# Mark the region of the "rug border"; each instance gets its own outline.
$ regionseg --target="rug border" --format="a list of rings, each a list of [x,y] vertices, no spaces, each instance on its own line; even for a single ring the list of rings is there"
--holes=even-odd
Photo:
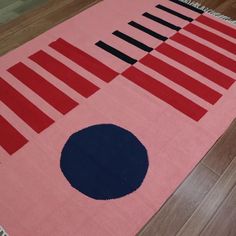
[[[236,25],[236,20],[235,20],[228,16],[222,14],[216,11],[201,4],[195,1],[189,0],[177,0],[179,1],[195,7],[196,8],[201,10],[204,11],[204,12],[214,16],[229,23],[233,25]]]

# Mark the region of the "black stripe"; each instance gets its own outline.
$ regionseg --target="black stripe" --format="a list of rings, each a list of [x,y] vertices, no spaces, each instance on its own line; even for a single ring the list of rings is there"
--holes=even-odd
[[[95,45],[101,48],[115,56],[124,61],[130,64],[133,64],[137,62],[137,60],[133,58],[132,58],[120,51],[107,44],[102,41],[98,41]]]
[[[157,33],[137,23],[133,21],[132,21],[128,23],[130,25],[150,35],[160,40],[164,41],[168,39],[168,38]]]
[[[120,38],[133,45],[147,52],[150,52],[154,49],[133,38],[119,31],[114,31],[112,34]]]
[[[143,13],[143,16],[147,17],[147,18],[152,20],[165,26],[174,30],[178,31],[182,28],[178,26],[177,26],[166,21],[147,12]]]
[[[197,8],[193,6],[186,3],[182,2],[178,0],[170,0],[170,1],[182,6],[196,12],[201,14],[205,12],[204,11]]]
[[[159,4],[155,7],[157,8],[167,12],[180,18],[187,21],[192,22],[193,20],[193,19],[182,14],[175,11],[160,4]]]

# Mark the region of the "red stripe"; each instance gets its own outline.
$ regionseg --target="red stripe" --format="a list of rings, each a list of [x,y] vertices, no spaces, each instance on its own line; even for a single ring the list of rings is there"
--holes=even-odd
[[[65,83],[73,89],[82,95],[87,98],[100,89],[95,85],[66,66],[48,54],[41,50],[36,53],[30,56],[29,58],[40,65],[41,66],[46,70]]]
[[[205,114],[208,111],[203,108],[182,95],[155,79],[134,67],[131,66],[131,67],[122,73],[123,77],[124,76],[128,79],[149,92],[160,99],[164,101],[175,108],[188,116],[193,119],[197,121],[201,119]]]
[[[200,15],[196,20],[210,27],[222,32],[223,33],[230,36],[230,37],[235,38],[236,38],[236,30],[231,27],[228,26],[212,19],[204,15]]]
[[[79,65],[95,75],[102,80],[106,82],[109,82],[115,78],[115,77],[119,74],[95,58],[89,55],[83,51],[67,42],[60,38],[59,39],[48,45],[59,52]]]
[[[173,59],[202,75],[210,80],[223,87],[227,89],[234,83],[234,80],[230,77],[226,75],[219,71],[218,71],[204,63],[189,55],[167,44],[163,44],[159,46],[156,50]],[[220,98],[216,94],[212,93],[209,95],[215,97],[216,101]]]
[[[220,65],[236,73],[236,61],[235,61],[212,49],[190,38],[186,36],[179,33],[177,33],[171,37],[171,39],[189,48],[219,64]]]
[[[166,77],[170,80],[174,82],[187,89],[198,96],[210,103],[213,104],[222,96],[218,93],[207,86],[198,81],[179,70],[153,56],[149,54],[140,60],[140,62],[161,74]]]
[[[234,54],[236,54],[236,48],[235,43],[233,43],[219,36],[218,35],[208,31],[198,26],[191,23],[184,27],[184,29],[208,41]]]
[[[63,114],[65,114],[78,105],[78,103],[73,100],[61,91],[55,87],[38,74],[22,63],[19,63],[8,69],[9,72],[13,75],[19,80],[35,92],[45,100],[56,109]]]
[[[1,129],[0,142],[1,146],[10,154],[12,154],[18,150],[28,142],[28,140],[23,136],[9,123],[0,115],[0,131]]]
[[[54,121],[23,96],[16,90],[7,83],[2,79],[0,77],[0,98],[2,101],[4,103],[13,111],[23,120],[33,129],[37,132],[39,133],[45,129],[53,123]]]

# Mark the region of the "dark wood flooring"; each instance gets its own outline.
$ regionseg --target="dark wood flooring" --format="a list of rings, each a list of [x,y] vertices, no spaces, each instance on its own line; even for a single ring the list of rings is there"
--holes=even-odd
[[[193,236],[197,235],[210,236],[236,236],[236,119],[224,134],[209,151],[204,158],[167,201],[162,207],[150,220],[137,235],[144,236],[167,236],[178,235]],[[100,0],[42,0],[34,1],[22,0],[21,3],[26,3],[20,6],[17,0],[2,0],[0,3],[0,11],[2,18],[0,16],[0,56],[28,41],[57,24],[77,14]],[[236,0],[198,0],[198,2],[223,14],[236,19]]]
[[[216,143],[176,191],[144,227],[139,234],[141,236],[170,236],[174,235],[189,236],[201,235],[208,236],[236,236],[236,179],[236,118],[228,129]]]
[[[36,7],[33,7],[33,5],[28,5],[28,9],[24,9],[19,16],[10,21],[4,20],[8,22],[0,24],[0,56],[11,50],[17,47],[39,35],[56,25],[77,14],[81,11],[96,3],[101,0],[46,0],[48,1],[41,0],[37,0],[37,2],[43,2]],[[16,2],[19,0],[13,0]],[[10,0],[3,0],[8,1]]]

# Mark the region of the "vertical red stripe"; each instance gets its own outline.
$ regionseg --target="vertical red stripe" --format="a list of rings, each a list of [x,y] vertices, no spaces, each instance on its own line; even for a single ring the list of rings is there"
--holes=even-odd
[[[10,154],[12,154],[18,150],[28,142],[28,140],[23,136],[9,123],[0,115],[0,128],[1,132],[0,139],[0,145]]]
[[[230,36],[231,37],[236,39],[236,29],[233,29],[233,28],[221,23],[210,18],[204,15],[200,15],[196,20],[204,24],[221,32],[225,34]]]
[[[119,74],[95,58],[89,55],[83,51],[60,38],[59,39],[48,45],[51,47],[62,54],[76,63],[87,70],[95,75],[102,80],[106,82],[109,82],[115,78],[115,77]]]
[[[73,100],[42,77],[38,74],[22,63],[19,63],[8,69],[9,72],[13,75],[19,80],[35,92],[45,100],[56,109],[63,114],[65,114],[78,105],[78,103]]]
[[[198,26],[191,23],[184,27],[185,31],[186,30],[216,45],[234,54],[236,54],[236,47],[235,43],[233,43],[219,36],[218,35],[208,31]]]
[[[221,86],[227,89],[234,83],[234,80],[230,77],[200,61],[193,57],[171,46],[167,44],[163,44],[156,48],[156,50],[178,62],[193,70],[202,75],[208,79]],[[216,100],[214,101],[216,101],[220,98],[216,95],[218,94],[211,93],[208,95],[213,97],[212,98],[214,102],[213,96]]]
[[[30,56],[29,58],[40,65],[41,66],[60,80],[82,95],[87,98],[100,89],[95,85],[66,66],[62,63],[43,51],[41,50],[36,53]]]
[[[191,77],[179,70],[153,56],[149,54],[140,60],[140,62],[161,74],[170,80],[174,82],[187,89],[198,96],[210,103],[214,104],[221,96],[222,95],[212,89]]]
[[[33,104],[12,87],[2,79],[0,77],[0,98],[3,103],[4,103],[23,120],[33,129],[37,132],[39,133],[45,129],[53,123],[54,121],[40,110]]]
[[[122,75],[137,85],[141,87],[160,99],[172,106],[186,115],[193,119],[197,121],[199,120],[206,114],[207,110],[206,110],[197,104],[193,102],[187,98],[155,79],[134,67],[133,68],[132,66],[122,73]]]
[[[171,37],[171,39],[189,48],[206,57],[210,59],[220,65],[236,73],[236,61],[235,61],[216,51],[194,40],[182,34],[178,33],[177,33]]]

